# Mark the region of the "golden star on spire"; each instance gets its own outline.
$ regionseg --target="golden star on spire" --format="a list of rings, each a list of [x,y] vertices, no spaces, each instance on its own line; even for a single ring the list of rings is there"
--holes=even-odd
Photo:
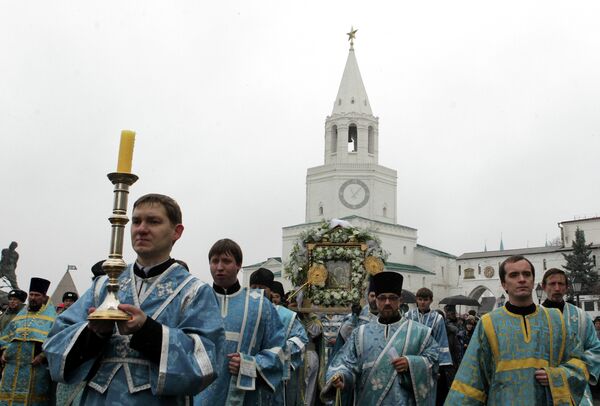
[[[357,33],[358,29],[354,29],[352,25],[351,28],[350,32],[345,35],[348,35],[348,40],[350,41],[351,49],[353,49],[353,40],[354,40],[356,36],[356,31]]]

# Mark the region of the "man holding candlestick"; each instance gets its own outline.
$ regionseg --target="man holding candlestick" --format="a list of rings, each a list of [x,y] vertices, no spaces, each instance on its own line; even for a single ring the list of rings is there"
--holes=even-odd
[[[138,259],[119,275],[119,308],[132,316],[127,321],[87,320],[87,316],[100,304],[106,295],[106,277],[102,276],[94,280],[91,288],[65,313],[58,318],[45,346],[53,379],[70,384],[87,381],[82,398],[82,404],[91,405],[120,404],[185,404],[191,402],[191,397],[205,388],[216,378],[218,368],[222,362],[222,344],[225,339],[223,324],[212,288],[194,277],[170,255],[173,245],[182,236],[183,228],[179,206],[171,197],[157,194],[148,194],[135,201],[132,217],[131,235],[133,248]]]

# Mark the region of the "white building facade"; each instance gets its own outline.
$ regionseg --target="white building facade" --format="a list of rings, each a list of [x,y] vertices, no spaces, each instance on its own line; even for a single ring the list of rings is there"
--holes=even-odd
[[[503,303],[505,299],[505,294],[501,286],[498,272],[500,264],[507,258],[513,255],[522,255],[531,261],[535,268],[535,284],[541,283],[544,272],[552,267],[562,269],[566,262],[563,255],[572,252],[571,244],[575,239],[575,232],[578,228],[584,231],[587,244],[592,244],[592,257],[594,264],[594,271],[599,272],[597,258],[600,259],[600,217],[564,221],[557,224],[561,232],[561,244],[557,246],[550,246],[516,249],[465,253],[459,256],[456,260],[458,275],[457,285],[449,290],[453,294],[463,294],[479,300],[483,298],[493,298],[496,306]],[[597,295],[580,296],[581,307],[595,316],[600,314],[600,310]],[[537,300],[543,301],[547,297],[543,294]]]
[[[282,267],[302,232],[319,224],[323,219],[340,218],[349,222],[354,226],[369,230],[380,238],[382,247],[391,254],[385,264],[387,270],[401,272],[404,276],[404,288],[412,292],[424,286],[433,288],[437,299],[442,299],[453,282],[452,275],[456,275],[456,263],[453,255],[418,244],[417,229],[396,223],[397,215],[397,172],[379,164],[379,120],[373,113],[359,69],[354,49],[351,45],[331,115],[326,117],[324,136],[324,164],[307,170],[306,187],[306,211],[304,223],[283,228],[282,256],[270,258],[264,262],[244,267],[243,283],[247,285],[250,274],[261,266],[272,270],[287,290],[292,288],[282,272]]]
[[[598,272],[595,258],[600,259],[600,217],[560,222],[562,245],[556,246],[465,253],[457,257],[442,251],[418,244],[418,229],[397,224],[397,172],[379,164],[379,118],[373,115],[354,50],[351,46],[331,114],[325,118],[324,141],[324,164],[307,170],[305,222],[282,228],[282,255],[243,268],[242,283],[247,287],[250,273],[261,267],[269,268],[288,291],[293,288],[283,273],[283,267],[294,245],[303,231],[316,226],[324,219],[341,218],[355,226],[369,230],[381,239],[382,247],[391,254],[386,263],[386,270],[401,272],[405,278],[403,288],[413,293],[421,287],[428,287],[434,292],[434,308],[443,297],[460,294],[477,299],[482,305],[479,310],[486,312],[503,303],[505,299],[498,273],[499,264],[511,255],[525,255],[536,267],[536,285],[541,281],[544,271],[552,267],[561,268],[565,263],[563,254],[570,252],[577,228],[584,230],[587,243],[592,242],[595,268]],[[581,297],[582,307],[595,315],[600,313],[596,296]]]

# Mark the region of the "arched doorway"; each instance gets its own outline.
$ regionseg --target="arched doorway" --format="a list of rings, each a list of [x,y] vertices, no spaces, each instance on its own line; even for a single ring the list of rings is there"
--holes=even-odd
[[[481,305],[478,310],[478,314],[484,314],[489,312],[493,310],[496,306],[498,300],[489,288],[485,286],[481,285],[472,290],[468,296],[479,301]]]

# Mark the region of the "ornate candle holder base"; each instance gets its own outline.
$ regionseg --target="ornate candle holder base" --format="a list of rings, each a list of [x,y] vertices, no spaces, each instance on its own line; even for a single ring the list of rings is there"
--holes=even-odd
[[[118,309],[110,309],[102,310],[98,309],[88,316],[88,320],[97,320],[120,321],[127,321],[131,319],[131,316],[124,312]]]
[[[92,313],[88,316],[88,320],[106,320],[119,321],[128,320],[131,318],[130,315],[118,309],[119,301],[114,292],[109,291],[103,303]],[[108,285],[107,288],[111,288]]]

